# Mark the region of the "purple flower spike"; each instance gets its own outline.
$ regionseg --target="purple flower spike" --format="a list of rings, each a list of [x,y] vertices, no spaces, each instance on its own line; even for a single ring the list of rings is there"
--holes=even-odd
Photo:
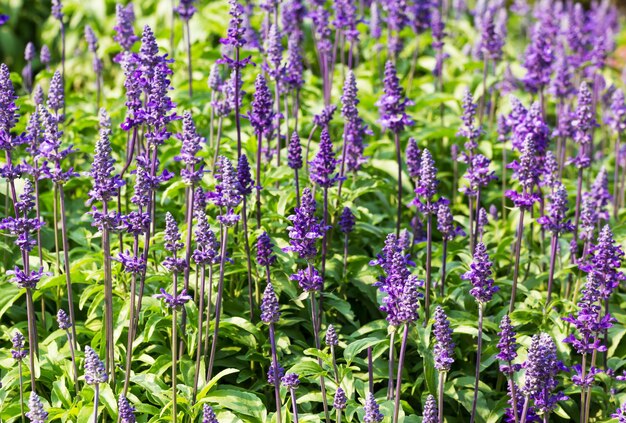
[[[271,266],[276,262],[277,258],[273,251],[274,244],[272,242],[267,232],[263,232],[258,238],[257,243],[257,263],[262,266]]]
[[[62,9],[63,9],[63,5],[61,1],[62,0],[52,0],[51,7],[51,15],[56,19],[60,21],[62,21],[64,16]]]
[[[204,211],[200,210],[195,213],[197,221],[196,229],[194,233],[197,247],[192,254],[192,259],[198,264],[215,264],[217,261],[219,253],[219,243],[214,232],[211,229],[206,215]]]
[[[493,296],[499,289],[498,287],[494,286],[494,281],[491,277],[492,273],[492,264],[487,253],[485,244],[481,242],[478,242],[475,248],[473,260],[470,266],[471,270],[465,273],[462,277],[462,279],[469,280],[473,287],[470,291],[470,294],[475,297],[476,301],[482,304],[489,302]]]
[[[609,215],[606,209],[607,205],[613,200],[612,196],[609,192],[608,174],[606,168],[603,166],[592,184],[590,191],[590,195],[594,204],[595,213],[597,214],[599,218],[608,221],[609,219]]]
[[[496,357],[498,360],[506,362],[508,364],[500,366],[501,371],[506,374],[511,374],[518,370],[520,366],[516,365],[509,367],[508,363],[512,363],[518,355],[517,350],[519,346],[516,341],[516,333],[511,323],[509,315],[507,313],[502,319],[500,323],[499,341],[497,345],[499,352]]]
[[[609,298],[612,293],[619,285],[621,281],[626,280],[626,275],[619,270],[621,266],[624,253],[619,245],[615,243],[610,227],[605,225],[598,236],[596,244],[591,246],[589,263],[579,267],[584,271],[595,273],[600,282],[600,295],[603,300]]]
[[[19,331],[15,331],[15,332],[11,340],[13,349],[11,350],[11,354],[14,360],[18,361],[22,361],[28,354],[28,350],[24,349],[25,338]]]
[[[385,68],[384,85],[384,94],[376,104],[379,108],[380,117],[379,121],[383,129],[388,129],[395,133],[399,133],[407,126],[412,126],[414,122],[405,112],[407,106],[414,104],[405,98],[404,93],[396,73],[395,64],[391,61],[387,61]]]
[[[573,231],[574,228],[570,220],[566,218],[568,207],[568,194],[566,189],[561,182],[556,182],[554,186],[553,191],[550,195],[550,203],[548,207],[548,214],[537,219],[537,221],[552,233],[558,235],[564,233]]]
[[[408,142],[406,150],[406,163],[407,167],[410,177],[416,180],[420,174],[421,153],[416,141],[412,136]]]
[[[57,313],[57,321],[59,328],[63,330],[67,330],[71,327],[71,323],[69,317],[65,311],[61,309],[59,309]]]
[[[203,408],[202,419],[202,423],[219,423],[217,419],[216,415],[213,409],[210,405],[204,403]]]
[[[437,191],[438,180],[437,179],[437,169],[431,154],[428,149],[423,149],[421,159],[420,175],[417,187],[415,191],[418,197],[413,203],[420,207],[424,213],[435,213],[434,204],[431,204],[431,209],[427,209],[428,203],[431,202]]]
[[[616,409],[615,413],[611,415],[611,417],[618,420],[618,423],[626,423],[626,403],[623,403],[621,406]]]
[[[307,292],[316,291],[322,291],[324,282],[323,279],[317,270],[311,266],[310,266],[305,269],[298,270],[297,273],[290,276],[290,280],[297,281],[299,285],[303,290]]]
[[[261,320],[265,323],[269,324],[273,323],[277,323],[279,321],[280,315],[278,299],[271,283],[268,283],[266,287],[263,295],[262,302],[260,307],[261,311]]]
[[[86,383],[90,385],[94,385],[102,383],[106,383],[108,380],[108,376],[105,369],[104,363],[100,359],[97,354],[90,346],[85,346],[85,359],[84,363],[85,379]]]
[[[309,162],[310,168],[310,177],[312,181],[322,187],[327,188],[331,187],[339,179],[336,173],[336,168],[338,161],[335,157],[333,147],[327,127],[324,127],[321,132],[319,149],[318,153],[313,161]]]
[[[218,159],[218,163],[219,175],[215,174],[219,181],[215,188],[215,192],[211,193],[211,198],[216,205],[220,207],[225,207],[229,209],[233,208],[239,205],[243,199],[241,194],[243,190],[240,183],[236,170],[230,161],[221,155]]]
[[[527,72],[523,79],[526,87],[532,94],[538,92],[549,84],[554,60],[554,53],[550,35],[547,28],[541,23],[537,22],[532,31],[531,41],[525,53],[525,60],[523,65]]]
[[[176,11],[182,20],[187,21],[191,19],[197,10],[194,4],[197,0],[180,0],[178,7],[176,7]]]
[[[349,207],[344,207],[341,215],[339,221],[339,228],[344,234],[348,234],[352,232],[356,223],[354,215]]]
[[[449,372],[454,361],[454,349],[455,345],[452,341],[452,331],[446,314],[443,308],[437,305],[434,316],[433,331],[436,341],[434,348],[435,362],[435,368],[441,372]]]
[[[90,199],[88,203],[95,201],[108,202],[117,194],[118,190],[124,183],[118,174],[113,175],[115,161],[112,156],[112,150],[110,142],[111,130],[111,126],[110,119],[105,109],[103,107],[100,111],[100,128],[99,137],[96,143],[95,152],[90,173],[93,183],[93,188],[89,191]]]
[[[2,26],[7,23],[10,19],[10,16],[5,14],[0,14],[0,26]]]
[[[231,15],[231,18],[227,32],[227,36],[219,41],[223,44],[232,46],[236,48],[244,47],[246,42],[245,35],[246,30],[243,26],[243,20],[242,15],[244,14],[244,10],[237,0],[229,0],[230,8],[229,14]]]
[[[368,392],[367,395],[365,405],[364,407],[365,413],[363,420],[366,423],[379,423],[384,419],[384,415],[380,411],[379,406],[372,392]]]
[[[284,78],[291,88],[298,90],[304,85],[303,72],[303,64],[301,48],[300,44],[302,35],[299,29],[292,32],[288,31],[285,26],[285,32],[289,33],[287,56],[287,62],[284,69]],[[286,8],[283,8],[283,17],[286,13],[285,12]]]
[[[325,106],[319,114],[314,115],[313,121],[316,126],[323,128],[327,127],[332,119],[335,112],[338,106],[332,105],[328,105],[330,106]]]
[[[300,382],[299,375],[296,373],[288,373],[282,377],[281,382],[283,386],[289,389],[295,389],[299,386]]]
[[[134,28],[135,17],[133,4],[131,2],[125,6],[118,3],[116,6],[116,24],[113,28],[116,34],[113,38],[126,51],[130,51],[135,43],[140,39],[135,33]]]
[[[477,107],[470,90],[466,88],[464,92],[462,103],[463,113],[461,117],[463,125],[457,133],[457,136],[462,136],[468,139],[464,147],[468,150],[475,150],[478,146],[478,139],[482,133],[482,129],[475,126],[475,119]]]
[[[438,204],[437,213],[437,227],[439,231],[442,234],[442,238],[448,241],[452,240],[457,236],[464,236],[465,234],[462,228],[458,225],[454,225],[453,215],[452,215],[448,201],[443,201]]]
[[[267,380],[270,385],[274,385],[275,383],[275,374],[276,372],[273,364],[271,364],[268,370],[267,375]],[[278,369],[277,376],[280,381],[285,374],[285,371],[283,367],[279,364],[278,365]]]
[[[28,402],[29,412],[26,413],[26,417],[29,419],[31,423],[45,423],[48,417],[48,413],[44,409],[43,405],[38,395],[33,391],[31,391],[29,400]]]
[[[252,193],[253,187],[253,180],[251,175],[251,171],[248,159],[246,155],[242,154],[239,158],[238,162],[237,171],[237,177],[241,190],[241,195],[246,196]]]
[[[337,410],[343,410],[346,408],[347,404],[347,400],[346,395],[344,391],[341,387],[338,387],[335,393],[333,404],[333,408]]]
[[[309,188],[305,188],[302,193],[300,207],[296,207],[295,214],[287,218],[292,222],[292,226],[288,227],[290,242],[290,246],[285,248],[285,251],[295,252],[302,258],[308,260],[314,258],[317,253],[317,249],[316,244],[318,239],[322,238],[325,231],[315,214],[316,210],[316,202]]]
[[[56,115],[60,112],[58,111],[63,109],[64,103],[64,98],[62,77],[60,71],[55,71],[50,83],[48,94],[47,107]]]
[[[273,97],[265,79],[262,74],[259,74],[256,79],[255,84],[255,90],[251,111],[249,114],[250,123],[258,136],[261,135],[266,135],[270,133],[272,128],[273,114]]]
[[[481,19],[481,38],[479,47],[483,57],[487,60],[499,61],[502,56],[502,49],[504,45],[504,41],[501,36],[501,35],[497,30],[494,17],[494,8],[489,7],[484,15]]]
[[[120,395],[118,401],[118,405],[119,415],[121,423],[136,423],[135,412],[135,408],[131,406],[130,402],[128,400],[124,395]]]
[[[610,106],[611,114],[608,120],[609,125],[614,132],[618,134],[622,134],[626,129],[626,103],[624,97],[624,92],[620,89],[616,89],[611,98],[611,102]]]
[[[561,368],[557,357],[555,344],[551,337],[546,333],[542,333],[533,336],[524,367],[526,369],[524,385],[522,387],[522,393],[533,400],[537,410],[546,413],[550,413],[556,406],[556,404],[559,400],[566,399],[562,393],[554,394],[552,392],[558,385],[556,377]]]
[[[176,222],[170,212],[166,212],[166,217],[165,242],[165,248],[169,251],[175,253],[183,248],[184,244],[180,242],[181,236]]]
[[[154,298],[162,299],[166,305],[170,309],[179,308],[185,305],[188,301],[192,300],[192,297],[188,295],[186,289],[183,289],[180,293],[176,295],[172,295],[168,293],[162,288],[160,290],[160,294],[155,295]]]
[[[338,344],[338,337],[335,329],[333,325],[331,324],[330,323],[327,329],[325,337],[325,341],[326,345],[331,346],[337,346]]]
[[[434,396],[429,394],[427,397],[423,410],[422,423],[438,423],[438,413],[437,404],[436,400]]]
[[[527,210],[532,209],[533,204],[539,200],[537,194],[532,192],[534,188],[539,182],[539,172],[536,153],[537,153],[534,138],[532,134],[528,134],[525,138],[519,162],[513,162],[509,167],[513,169],[516,173],[517,178],[522,188],[522,193],[510,190],[506,192],[506,196],[510,198],[514,202],[515,206]]]
[[[50,51],[48,46],[44,44],[41,48],[40,53],[40,60],[43,65],[48,66],[51,60],[51,56]]]
[[[296,131],[294,131],[291,136],[290,141],[288,145],[288,156],[287,158],[288,162],[288,166],[292,169],[301,169],[303,165],[302,152],[302,148],[301,144],[300,139]]]

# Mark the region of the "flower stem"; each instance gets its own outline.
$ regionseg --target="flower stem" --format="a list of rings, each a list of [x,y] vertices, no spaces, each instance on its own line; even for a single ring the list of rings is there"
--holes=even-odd
[[[405,323],[404,328],[401,346],[398,364],[398,367],[396,381],[395,399],[394,410],[393,423],[397,423],[399,415],[400,407],[401,386],[402,378],[402,373],[405,356],[409,330],[409,324]]]
[[[22,367],[22,363],[21,359],[18,363],[19,381],[19,386],[20,404],[21,418],[22,422],[25,422],[25,414],[24,407],[23,390],[24,392],[23,385],[23,376]]]
[[[512,405],[513,412],[514,416],[514,423],[518,423],[518,412],[517,395],[516,391],[517,391],[515,383],[513,379],[512,375],[509,375],[508,380],[511,393]],[[509,368],[511,368],[511,362],[509,362]]]
[[[278,368],[277,350],[276,345],[274,324],[270,322],[269,327],[269,332],[273,365],[274,369],[274,386],[275,390],[276,410],[276,422],[281,423],[282,413],[281,408],[280,385],[280,380]]]
[[[249,310],[250,320],[253,321],[254,311],[254,296],[253,289],[252,272],[251,253],[250,248],[248,228],[247,203],[247,196],[243,195],[243,203],[241,213],[243,225],[244,239],[244,245],[246,256],[247,271],[248,289],[248,296]],[[256,294],[258,295],[258,289]]]
[[[193,94],[192,85],[192,66],[191,51],[190,28],[189,21],[187,20],[185,21],[186,41],[187,54],[188,64],[188,87],[189,97],[191,98]]]
[[[372,352],[372,348],[371,346],[367,348],[368,368],[368,384],[369,392],[373,392],[373,361]]]
[[[93,423],[97,423],[98,419],[98,415],[99,397],[99,383],[94,384],[94,416]]]
[[[439,372],[438,389],[438,421],[439,423],[443,423],[444,412],[443,409],[443,402],[445,382],[446,377],[446,373],[444,372]]]
[[[206,266],[202,265],[200,270],[201,274],[200,290],[198,310],[197,339],[195,363],[194,384],[193,388],[192,403],[196,403],[197,392],[199,379],[201,358],[203,321],[203,317],[205,294],[206,270]]]
[[[262,132],[257,132],[257,146],[256,169],[256,182],[255,180],[256,188],[256,217],[257,229],[260,229],[261,225],[261,168],[262,146]]]
[[[59,199],[61,218],[61,228],[64,262],[66,278],[66,282],[68,305],[68,309],[70,316],[70,321],[72,325],[72,341],[74,344],[74,348],[77,349],[76,322],[74,311],[71,276],[70,275],[69,244],[67,232],[66,217],[67,216],[66,212],[64,196],[64,190],[62,185],[57,184],[59,193]]]
[[[524,403],[521,417],[520,422],[526,422],[526,418],[528,413],[529,403],[529,397],[527,396],[526,395]]]
[[[335,350],[334,345],[331,345],[330,347],[332,360],[334,376],[335,383],[339,386],[339,373],[336,358]]]
[[[130,302],[129,323],[127,339],[126,362],[125,374],[123,390],[124,395],[126,395],[129,387],[133,350],[135,323],[136,307],[136,287],[137,277],[134,272],[131,277],[130,294]],[[134,236],[133,253],[136,258],[138,254],[138,244],[139,242],[138,235]]]
[[[177,421],[177,363],[178,344],[177,339],[177,312],[176,307],[172,307],[172,337],[171,341],[172,365],[172,396],[173,400],[172,405],[172,421],[175,422]],[[177,291],[176,286],[178,284],[174,281],[174,295],[177,295]],[[176,272],[173,276],[176,282]]]
[[[394,375],[395,363],[394,350],[395,334],[395,330],[393,330],[390,335],[389,347],[388,362],[388,385],[387,400],[392,400],[394,393]]]
[[[315,345],[318,350],[321,350],[321,344],[319,336],[318,315],[316,308],[316,301],[314,295],[314,291],[310,291],[311,309],[311,313],[313,329],[314,335]],[[325,418],[326,423],[330,423],[330,417],[328,408],[327,395],[325,385],[325,378],[323,374],[320,377],[320,386],[322,395],[322,399]],[[318,357],[318,363],[321,369],[323,365],[321,357]]]
[[[524,209],[520,209],[520,213],[517,231],[516,237],[517,235],[515,246],[514,255],[515,253],[514,262],[514,270],[510,303],[509,306],[509,313],[513,312],[516,296],[518,278],[519,274],[520,258],[521,244],[523,235],[524,223]]]
[[[205,360],[205,365],[207,365],[207,356],[209,349],[210,329],[211,315],[212,296],[213,280],[213,266],[209,264],[209,275],[207,299],[206,324],[204,344],[203,353]]]
[[[228,236],[228,228],[223,226],[220,253],[220,265],[218,285],[218,290],[216,300],[215,319],[213,337],[207,373],[207,380],[210,381],[212,377],[219,332],[219,328],[224,282],[224,277],[226,258],[226,251]]]
[[[31,287],[26,289],[27,306],[28,326],[29,348],[29,363],[30,367],[31,389],[32,391],[36,391],[35,377],[36,373],[35,364],[35,357],[37,354],[37,350],[33,351],[33,349],[36,344],[36,334],[34,329],[35,325],[34,317],[35,315],[33,299]],[[26,268],[24,272],[29,272]]]
[[[443,298],[445,294],[445,283],[446,275],[447,253],[447,239],[442,240],[442,267],[441,271],[440,292],[440,296]]]
[[[432,253],[432,214],[430,210],[431,208],[431,201],[427,199],[427,240],[426,263],[426,285],[425,289],[424,316],[424,321],[423,326],[426,327],[428,323],[430,315],[430,302],[432,279],[431,271]]]
[[[66,333],[70,350],[73,368],[73,378],[75,386],[75,391],[78,392],[80,391],[78,380],[78,371],[77,364],[75,356],[75,352],[73,344],[71,340],[71,336],[70,332],[66,329]]]
[[[290,392],[292,405],[292,415],[293,423],[298,423],[298,414],[296,398],[295,390],[294,388],[290,388]]]
[[[471,414],[470,423],[474,422],[476,414],[476,410],[478,398],[480,375],[481,356],[482,350],[482,342],[484,311],[484,304],[479,303],[478,312],[478,324],[477,347],[477,352],[475,372],[475,378],[472,408]]]
[[[546,304],[549,304],[551,300],[551,296],[553,288],[553,283],[555,267],[556,262],[558,238],[558,233],[553,233],[551,240],[550,266],[549,273],[548,288]]]
[[[113,295],[111,263],[111,254],[109,230],[105,223],[102,227],[102,244],[104,259],[104,285],[105,303],[106,345],[106,361],[105,359],[107,373],[109,373],[113,384],[115,380],[114,336],[113,315]],[[103,204],[103,214],[106,216],[108,212],[108,206],[106,200]]]
[[[397,209],[396,232],[396,236],[399,236],[401,224],[402,210],[402,154],[398,132],[394,132],[394,138],[396,153],[396,157],[398,168],[397,179],[398,177],[397,203]]]

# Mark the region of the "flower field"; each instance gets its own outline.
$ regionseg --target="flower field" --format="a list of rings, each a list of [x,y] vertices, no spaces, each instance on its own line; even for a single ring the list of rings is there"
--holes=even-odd
[[[0,422],[203,422],[346,422],[435,423],[626,422],[626,294],[623,258],[626,241],[626,112],[622,17],[611,1],[397,0],[220,0],[50,1],[15,0],[0,5],[0,222],[0,325]]]

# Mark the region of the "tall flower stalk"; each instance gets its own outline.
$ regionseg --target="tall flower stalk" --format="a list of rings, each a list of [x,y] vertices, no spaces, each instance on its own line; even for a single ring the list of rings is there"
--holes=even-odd
[[[65,96],[65,79],[66,71],[65,73],[66,51],[66,28],[64,22],[63,4],[61,0],[52,0],[51,7],[51,15],[59,21],[60,28],[61,42],[61,91],[64,98]],[[63,102],[63,114],[65,114],[65,105]]]
[[[261,306],[261,320],[265,323],[269,325],[269,332],[270,340],[272,365],[275,373],[273,380],[275,390],[276,410],[276,421],[280,423],[282,419],[280,390],[280,379],[277,374],[277,370],[279,367],[278,363],[276,342],[275,335],[275,323],[277,323],[280,317],[279,305],[278,300],[271,283],[268,283],[265,289]]]
[[[349,235],[353,230],[356,222],[354,215],[349,207],[344,207],[339,220],[339,226],[340,230],[344,235],[343,267],[343,274],[345,278],[347,270],[348,247]]]
[[[437,226],[442,238],[442,261],[440,287],[440,295],[443,299],[445,293],[446,267],[447,263],[447,252],[448,242],[452,241],[457,236],[461,236],[466,235],[459,225],[455,227],[452,213],[450,209],[448,200],[439,202],[437,209]]]
[[[303,165],[302,152],[302,148],[300,138],[298,135],[297,130],[294,130],[291,137],[288,145],[287,158],[288,166],[294,170],[294,179],[296,191],[296,201],[298,208],[300,205],[300,196],[299,175],[299,171]]]
[[[443,403],[444,388],[446,376],[454,362],[454,349],[455,345],[452,340],[452,331],[446,314],[442,307],[438,306],[435,311],[434,316],[433,331],[436,342],[434,347],[435,367],[439,372],[438,389],[438,423],[443,423],[444,418]]]
[[[237,176],[239,183],[242,200],[241,219],[243,223],[244,241],[244,248],[246,256],[246,264],[248,287],[248,298],[250,319],[253,320],[254,310],[255,297],[258,303],[259,291],[257,287],[253,294],[252,267],[248,226],[247,203],[248,196],[252,193],[253,187],[253,183],[249,164],[246,154],[239,155],[237,170]]]
[[[100,359],[97,354],[90,346],[86,346],[85,350],[84,371],[85,381],[88,385],[92,385],[94,390],[94,408],[93,421],[94,423],[98,421],[98,412],[100,388],[100,383],[106,383],[108,380],[107,372],[104,364]]]
[[[499,341],[497,345],[499,352],[496,357],[499,360],[505,362],[500,367],[500,371],[505,374],[508,382],[508,389],[510,396],[511,409],[508,410],[508,415],[512,414],[513,418],[508,420],[518,423],[522,404],[518,402],[519,391],[514,379],[514,374],[521,369],[521,365],[512,363],[518,357],[517,350],[519,346],[516,341],[516,334],[508,314],[506,314],[502,319],[499,326],[500,330],[499,334]]]
[[[193,16],[197,10],[194,5],[196,0],[180,0],[179,4],[176,8],[176,11],[183,22],[185,31],[185,36],[187,56],[188,78],[188,89],[189,97],[191,98],[193,94],[192,79],[192,70],[191,47],[191,35],[189,21]]]
[[[283,386],[287,388],[290,394],[292,406],[292,419],[293,423],[298,423],[299,420],[298,415],[298,411],[296,397],[296,390],[300,383],[299,376],[295,373],[287,373],[281,380]]]
[[[79,390],[78,379],[78,368],[76,358],[76,354],[74,349],[74,345],[71,338],[71,334],[69,329],[71,328],[71,323],[67,314],[64,310],[60,309],[57,313],[57,321],[58,325],[61,330],[65,331],[68,341],[71,357],[73,368],[73,379],[75,387],[76,392],[80,391]]]
[[[619,176],[620,174],[620,166],[622,169],[622,173],[626,173],[626,170],[620,161],[621,151],[621,142],[623,134],[626,129],[626,104],[623,90],[617,89],[613,94],[611,100],[611,115],[608,123],[615,135],[614,162],[613,189],[613,218],[617,219],[621,203],[621,197],[625,187],[620,182]]]
[[[87,25],[85,28],[85,39],[87,42],[89,51],[93,54],[92,67],[96,77],[96,105],[97,109],[100,109],[102,93],[102,88],[103,78],[102,74],[103,68],[103,64],[102,60],[98,55],[98,40],[91,26]]]
[[[15,331],[13,336],[11,339],[13,349],[11,351],[12,358],[18,363],[19,387],[20,409],[23,421],[25,416],[23,395],[24,391],[23,381],[22,362],[24,358],[28,355],[28,350],[24,350],[24,345],[25,339],[21,332]],[[31,373],[34,373],[34,369],[31,369]]]
[[[494,287],[494,281],[491,277],[492,273],[492,264],[486,251],[485,243],[478,242],[474,253],[473,260],[470,266],[471,270],[465,273],[462,278],[470,281],[472,285],[470,293],[475,299],[478,304],[478,323],[477,350],[475,374],[474,394],[470,422],[473,423],[475,419],[479,388],[482,347],[483,327],[484,312],[485,304],[491,300],[498,287]]]
[[[384,130],[390,130],[393,135],[398,170],[397,177],[398,181],[397,200],[396,235],[399,235],[400,231],[403,205],[402,204],[402,151],[400,143],[400,133],[404,130],[406,126],[411,126],[415,123],[405,112],[407,106],[414,104],[405,97],[396,72],[396,68],[392,60],[386,62],[383,85],[383,94],[376,104],[378,106],[380,117],[379,122]]]

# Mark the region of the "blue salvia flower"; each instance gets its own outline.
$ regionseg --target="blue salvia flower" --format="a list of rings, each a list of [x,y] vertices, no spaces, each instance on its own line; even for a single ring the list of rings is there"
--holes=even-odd
[[[302,153],[302,149],[300,139],[296,131],[294,131],[290,139],[288,146],[288,156],[287,158],[288,162],[288,166],[292,169],[301,169],[303,165]]]
[[[271,266],[276,262],[277,258],[273,251],[274,244],[272,242],[267,232],[263,232],[257,239],[257,263],[262,266]]]
[[[175,9],[178,14],[182,20],[187,21],[191,19],[197,10],[194,4],[197,0],[180,0],[179,4]]]
[[[136,423],[135,413],[135,408],[131,406],[127,398],[123,394],[119,396],[118,403],[119,416],[121,423]]]
[[[60,21],[62,21],[64,16],[62,9],[63,9],[63,5],[61,1],[62,0],[52,0],[51,7],[51,13],[54,18]]]
[[[314,258],[317,253],[317,249],[316,244],[318,239],[322,238],[326,229],[320,224],[319,219],[315,216],[316,208],[316,203],[311,191],[309,188],[305,188],[302,193],[300,207],[295,207],[295,214],[288,217],[293,226],[287,227],[290,240],[290,245],[283,250],[297,253],[299,257],[308,260]]]
[[[427,397],[423,410],[422,423],[438,423],[438,413],[437,404],[436,400],[434,396],[429,394]]]
[[[536,220],[547,229],[554,234],[559,235],[564,233],[573,231],[574,228],[570,220],[566,217],[568,209],[568,194],[566,189],[561,182],[556,182],[550,195],[550,203],[548,206],[548,213]]]
[[[324,127],[321,132],[319,150],[315,158],[309,163],[310,167],[310,177],[313,182],[324,188],[329,188],[339,179],[336,173],[336,168],[338,161],[335,157],[333,147],[327,127]]]
[[[63,330],[67,330],[71,327],[71,323],[69,319],[69,317],[65,311],[61,309],[59,309],[57,313],[57,321],[59,328]]]
[[[337,410],[343,410],[345,409],[347,404],[347,400],[346,395],[344,391],[341,387],[338,387],[335,393],[334,399],[333,402],[333,407]]]
[[[204,403],[203,408],[202,419],[202,423],[219,423],[213,409],[210,405]]]
[[[203,160],[196,155],[202,150],[202,145],[205,139],[198,134],[190,112],[183,113],[183,130],[180,139],[182,143],[180,154],[174,158],[187,166],[181,172],[181,177],[184,182],[189,185],[195,185],[199,183],[204,172],[202,164],[197,170],[196,165]]]
[[[272,130],[273,114],[273,97],[265,79],[262,74],[259,74],[256,79],[255,84],[255,92],[250,113],[249,114],[250,123],[258,136],[270,134]]]
[[[596,243],[592,245],[589,251],[590,256],[587,263],[579,266],[582,271],[589,272],[594,272],[600,280],[601,287],[600,292],[600,297],[604,300],[609,298],[614,290],[619,286],[620,282],[626,279],[626,275],[620,270],[624,253],[619,245],[615,243],[612,232],[609,226],[605,225],[598,236]]]
[[[462,278],[470,281],[473,287],[470,291],[470,294],[475,297],[476,301],[482,304],[490,301],[499,288],[494,285],[494,281],[492,277],[492,264],[487,253],[485,244],[481,242],[478,242],[475,248],[473,260],[470,266],[471,270],[462,275]]]
[[[25,339],[21,332],[15,331],[13,336],[11,339],[13,349],[11,351],[12,358],[16,361],[22,361],[28,354],[28,350],[24,349]]]
[[[331,346],[337,346],[338,344],[338,338],[337,333],[333,325],[331,324],[330,323],[327,329],[325,337],[325,341],[326,345]]]
[[[298,270],[296,273],[291,275],[290,280],[296,281],[299,285],[305,292],[320,291],[323,289],[324,281],[323,279],[317,270],[311,266],[307,266],[307,268]]]
[[[112,156],[112,150],[110,142],[111,130],[111,125],[109,116],[105,109],[101,107],[100,112],[100,126],[99,137],[96,143],[95,152],[90,173],[93,183],[93,187],[89,193],[90,198],[88,203],[95,201],[108,202],[117,194],[118,190],[124,183],[123,179],[117,174],[113,175],[114,168],[113,167],[115,161]]]
[[[618,419],[618,423],[626,423],[626,403],[625,403],[616,409],[615,413],[610,416],[613,418]]]
[[[439,372],[449,372],[454,361],[454,349],[455,345],[452,340],[452,331],[446,314],[442,307],[437,306],[434,316],[433,332],[435,336],[436,342],[434,347],[435,367]]]
[[[85,346],[85,354],[84,369],[85,379],[86,383],[90,385],[94,385],[102,383],[106,383],[108,380],[108,376],[105,369],[104,363],[100,359],[97,354],[90,346]]]
[[[219,243],[215,234],[211,229],[206,214],[203,210],[196,210],[195,215],[197,222],[195,233],[196,248],[192,254],[192,258],[198,265],[213,264],[217,262],[219,254]]]
[[[50,85],[48,93],[47,107],[54,112],[55,115],[59,115],[59,111],[63,109],[64,104],[64,100],[63,83],[61,73],[57,70],[54,74],[50,82]],[[60,115],[58,120],[64,120]]]
[[[238,161],[237,172],[237,178],[239,182],[240,187],[242,196],[246,196],[252,193],[253,187],[253,180],[251,174],[251,170],[247,156],[245,154],[241,154]]]
[[[33,391],[31,391],[30,396],[28,403],[29,408],[29,412],[26,413],[26,417],[30,420],[31,423],[45,423],[48,417],[48,413],[44,409],[43,405],[38,395]]]
[[[383,421],[384,415],[380,411],[378,403],[377,403],[373,393],[368,392],[366,398],[364,409],[365,413],[363,418],[365,423],[378,423]]]
[[[281,378],[281,382],[283,386],[289,389],[294,389],[298,387],[300,383],[299,375],[296,373],[287,373]]]
[[[280,317],[279,303],[272,284],[268,283],[265,289],[262,300],[261,307],[261,320],[265,323],[269,324],[278,322]]]
[[[118,3],[116,6],[116,25],[112,28],[117,34],[112,38],[126,51],[130,51],[135,43],[140,39],[135,33],[134,28],[135,17],[133,3],[129,3],[125,6]]]
[[[387,61],[385,68],[384,85],[383,89],[384,93],[376,104],[379,109],[380,118],[379,121],[383,129],[388,129],[395,133],[399,133],[407,126],[411,126],[415,123],[406,113],[406,107],[414,104],[405,97],[397,76],[395,66],[392,61]]]
[[[506,374],[511,375],[522,367],[512,363],[518,355],[517,350],[519,347],[516,340],[516,333],[514,328],[511,323],[509,315],[507,313],[502,319],[499,326],[500,330],[499,334],[499,341],[497,345],[499,352],[496,357],[498,359],[506,363],[506,364],[500,366],[500,371]]]

